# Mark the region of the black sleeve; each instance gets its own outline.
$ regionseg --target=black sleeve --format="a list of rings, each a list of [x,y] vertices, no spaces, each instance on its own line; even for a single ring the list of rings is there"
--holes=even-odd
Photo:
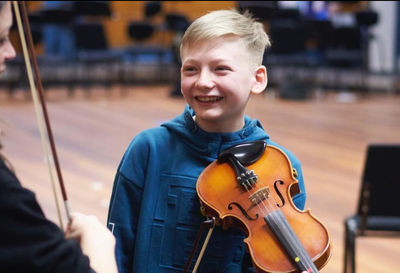
[[[63,233],[58,226],[46,219],[39,205],[36,200],[34,193],[22,187],[17,179],[0,158],[0,267],[2,273],[14,272],[47,273],[86,273],[93,272],[90,267],[88,257],[84,255],[78,243],[73,240],[66,240]]]

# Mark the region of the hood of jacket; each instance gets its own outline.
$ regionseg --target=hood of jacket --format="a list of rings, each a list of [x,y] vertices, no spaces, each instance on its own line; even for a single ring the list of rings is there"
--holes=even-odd
[[[193,118],[195,114],[194,110],[188,105],[186,105],[184,112],[172,120],[160,125],[175,133],[180,139],[183,142],[191,149],[195,152],[201,154],[215,158],[225,149],[237,144],[245,142],[249,142],[259,140],[265,140],[269,139],[269,135],[264,130],[260,122],[256,119],[252,119],[247,116],[244,117],[245,121],[244,127],[238,131],[230,133],[214,133],[206,132],[197,125]]]

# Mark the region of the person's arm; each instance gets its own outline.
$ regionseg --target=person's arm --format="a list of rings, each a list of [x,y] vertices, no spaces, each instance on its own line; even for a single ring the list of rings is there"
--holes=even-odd
[[[71,222],[66,237],[69,239],[75,239],[80,243],[83,253],[89,257],[90,265],[97,273],[118,273],[115,257],[115,239],[111,232],[94,216],[90,216],[75,212],[71,213]]]
[[[1,272],[63,272],[86,273],[92,272],[90,266],[88,257],[82,253],[82,249],[75,240],[66,240],[64,234],[57,225],[47,219],[43,213],[33,193],[21,186],[15,176],[4,167],[0,161],[0,215],[1,219],[0,228],[0,264]]]

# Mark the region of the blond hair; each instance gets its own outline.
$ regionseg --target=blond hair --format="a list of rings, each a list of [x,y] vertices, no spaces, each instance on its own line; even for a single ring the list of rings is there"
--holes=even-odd
[[[261,65],[263,60],[263,56],[266,48],[270,46],[270,40],[266,32],[262,23],[257,21],[247,10],[242,14],[234,9],[230,10],[221,10],[213,11],[195,20],[189,27],[184,34],[181,46],[181,55],[182,53],[182,49],[193,46],[195,44],[201,41],[210,41],[222,36],[231,35],[237,36],[242,40],[251,59],[257,65]]]

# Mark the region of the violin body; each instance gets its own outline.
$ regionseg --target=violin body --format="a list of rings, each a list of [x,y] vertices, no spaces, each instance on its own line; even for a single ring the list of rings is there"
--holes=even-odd
[[[285,218],[284,223],[288,223],[309,256],[316,268],[320,269],[327,263],[332,254],[329,233],[325,226],[315,217],[311,214],[310,210],[302,211],[296,208],[292,201],[292,196],[300,192],[290,161],[285,153],[278,148],[271,146],[266,146],[260,157],[246,168],[253,170],[257,178],[257,182],[248,189],[237,182],[237,174],[229,162],[222,163],[217,160],[210,164],[200,175],[197,184],[197,190],[204,215],[217,218],[224,229],[235,227],[244,231],[248,236],[244,241],[252,258],[254,268],[258,273],[271,272],[302,272],[278,238],[277,233],[268,223],[270,218],[275,219],[273,215],[278,215],[278,223],[281,218]],[[308,269],[309,273],[316,271]]]

